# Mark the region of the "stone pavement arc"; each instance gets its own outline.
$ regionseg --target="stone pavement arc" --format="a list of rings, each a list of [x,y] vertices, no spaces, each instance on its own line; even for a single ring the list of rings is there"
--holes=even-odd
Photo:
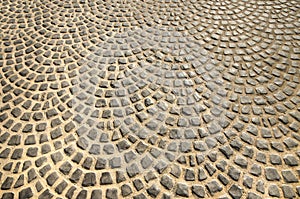
[[[183,0],[74,0],[70,1],[48,0],[23,1],[3,0],[0,4],[0,193],[1,199],[50,198],[107,199],[128,198],[140,199],[147,198],[247,198],[251,199],[268,198],[300,198],[300,145],[300,105],[300,4],[297,0],[263,1],[252,0],[248,1],[228,0],[223,1]]]

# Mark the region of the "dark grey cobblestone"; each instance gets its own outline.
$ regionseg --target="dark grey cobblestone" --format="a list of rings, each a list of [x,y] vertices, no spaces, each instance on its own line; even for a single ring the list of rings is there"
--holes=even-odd
[[[92,1],[77,0],[71,1],[33,1],[16,2],[5,0],[0,3],[0,174],[0,198],[149,198],[264,198],[268,197],[287,198],[296,198],[300,195],[299,181],[300,101],[299,84],[300,47],[299,26],[299,4],[296,0],[268,1],[232,1],[173,0],[149,1],[127,0]]]

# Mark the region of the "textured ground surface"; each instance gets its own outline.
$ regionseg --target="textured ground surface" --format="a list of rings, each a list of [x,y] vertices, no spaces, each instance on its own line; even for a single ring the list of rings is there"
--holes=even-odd
[[[66,1],[4,1],[0,1],[0,159],[0,195],[3,199],[18,198],[76,198],[80,199],[119,198],[230,198],[299,198],[300,118],[299,108],[300,98],[300,11],[300,1],[224,1],[180,0]]]

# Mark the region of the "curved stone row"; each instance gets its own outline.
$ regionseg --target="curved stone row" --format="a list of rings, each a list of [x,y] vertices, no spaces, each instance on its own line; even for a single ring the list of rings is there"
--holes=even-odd
[[[0,50],[0,168],[0,192],[2,198],[173,198],[181,197],[200,198],[295,198],[300,196],[299,177],[299,123],[300,119],[299,108],[299,48],[299,6],[296,1],[182,1],[178,0],[140,1],[131,0],[87,1],[66,1],[5,1],[1,3],[0,20],[1,35]]]

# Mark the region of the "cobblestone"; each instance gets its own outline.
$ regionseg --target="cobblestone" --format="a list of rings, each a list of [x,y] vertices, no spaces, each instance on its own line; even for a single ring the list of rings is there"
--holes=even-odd
[[[185,197],[189,197],[188,185],[187,187],[187,185],[182,183],[178,183],[176,187],[176,194],[179,196]]]
[[[241,198],[243,193],[243,192],[242,188],[236,185],[232,185],[229,190],[230,191],[228,191],[232,198],[237,199]]]
[[[75,0],[71,2],[53,1],[16,2],[5,0],[0,3],[1,34],[0,53],[0,198],[178,198],[264,198],[268,197],[295,198],[299,196],[299,132],[300,126],[299,99],[299,48],[299,6],[297,1],[250,1],[156,0],[152,1],[122,0],[94,1]]]
[[[210,193],[211,194],[213,195],[216,194],[216,193],[221,191],[222,189],[221,185],[216,181],[214,180],[206,184],[206,187]]]
[[[292,187],[288,185],[282,185],[282,189],[284,198],[295,198],[296,196],[296,195]]]

